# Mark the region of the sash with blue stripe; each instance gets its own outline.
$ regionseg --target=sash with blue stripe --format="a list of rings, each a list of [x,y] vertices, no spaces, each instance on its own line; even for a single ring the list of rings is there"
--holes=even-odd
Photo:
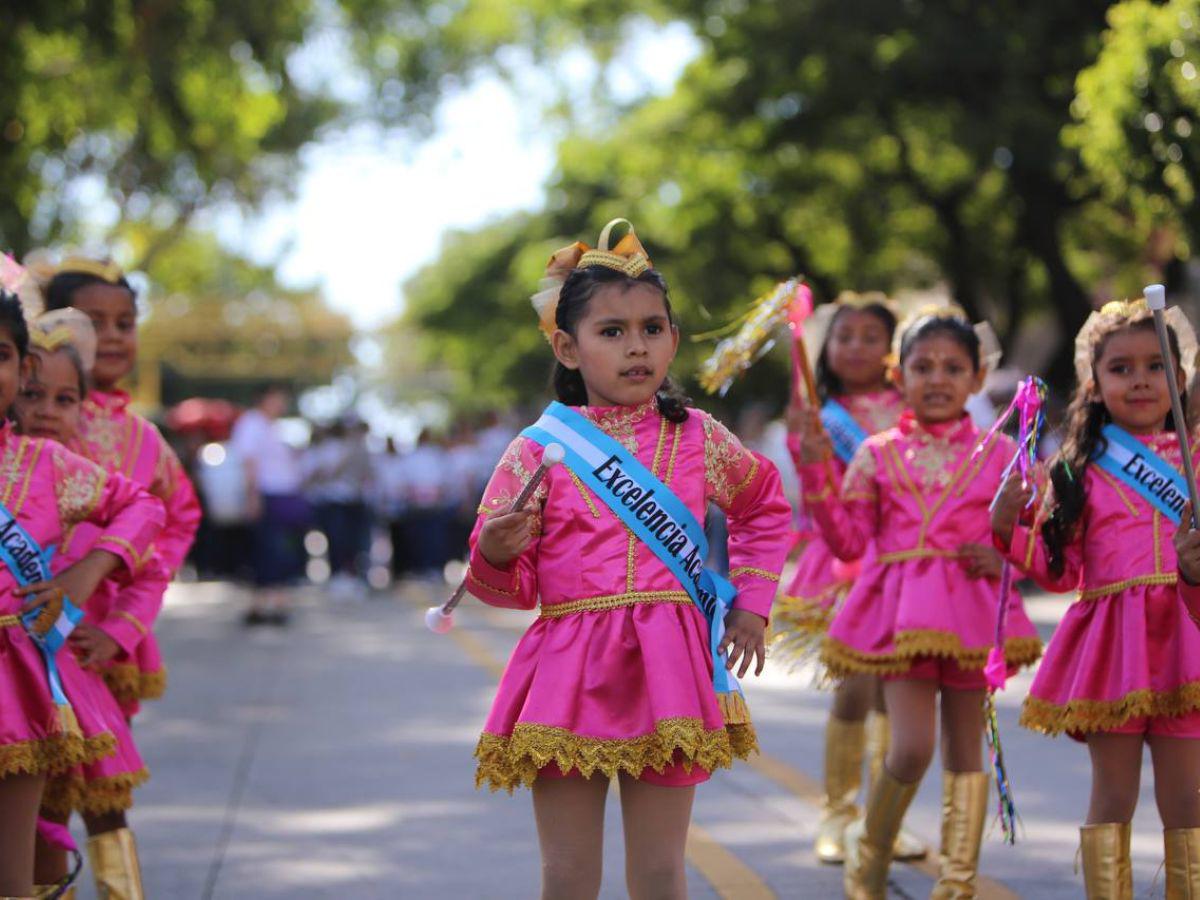
[[[0,563],[7,567],[22,587],[38,582],[50,580],[53,576],[50,564],[54,551],[53,545],[43,551],[37,541],[19,522],[4,505],[0,503]],[[53,699],[58,706],[69,708],[70,704],[63,689],[56,661],[56,655],[62,648],[71,632],[85,613],[64,596],[62,600],[62,609],[52,626],[42,635],[35,626],[43,612],[41,608],[22,614],[22,622],[27,632],[42,654]]]
[[[846,408],[831,398],[824,403],[820,412],[820,418],[831,441],[835,452],[842,461],[848,464],[861,444],[867,439],[868,435],[861,427]]]
[[[1127,431],[1111,423],[1101,430],[1108,447],[1094,461],[1107,472],[1129,487],[1175,524],[1179,524],[1188,496],[1188,489],[1183,475]]]
[[[707,620],[715,689],[727,725],[750,721],[736,676],[726,669],[727,655],[718,650],[725,630],[724,619],[737,591],[726,579],[704,567],[709,548],[702,526],[678,497],[626,449],[575,410],[555,401],[546,409],[539,420],[524,430],[521,435],[543,446],[556,442],[565,448],[564,463],[658,558],[674,575]]]

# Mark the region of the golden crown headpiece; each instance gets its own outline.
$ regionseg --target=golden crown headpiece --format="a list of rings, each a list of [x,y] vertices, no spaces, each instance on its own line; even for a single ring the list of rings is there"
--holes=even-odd
[[[585,243],[578,241],[555,252],[547,264],[540,290],[530,298],[539,319],[539,326],[548,341],[556,330],[556,311],[562,286],[573,270],[590,266],[600,266],[618,271],[630,278],[636,278],[654,267],[631,222],[623,218],[616,218],[609,222],[600,233],[596,248],[591,248]],[[629,226],[628,232],[610,249],[609,244],[613,228],[622,223]]]
[[[117,285],[124,277],[124,273],[121,267],[114,261],[109,258],[99,259],[78,255],[70,255],[63,259],[57,266],[54,274],[86,274],[100,279],[110,284]]]
[[[1150,315],[1150,309],[1143,297],[1130,300],[1110,301],[1091,313],[1075,339],[1074,356],[1075,371],[1078,385],[1082,387],[1092,379],[1092,363],[1093,341],[1098,329],[1116,324],[1121,320],[1127,320]],[[1180,307],[1171,305],[1164,310],[1164,321],[1174,331],[1179,345],[1181,365],[1184,369],[1186,384],[1190,384],[1195,374],[1198,345],[1195,329]]]
[[[97,340],[94,328],[89,317],[78,309],[64,308],[43,313],[30,323],[30,343],[33,348],[51,353],[68,346],[73,348],[78,354],[85,371],[90,373],[95,363]]]

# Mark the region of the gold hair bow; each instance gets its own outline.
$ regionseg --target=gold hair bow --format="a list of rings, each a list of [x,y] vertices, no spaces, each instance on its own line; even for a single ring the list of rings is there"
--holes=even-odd
[[[636,278],[654,267],[629,220],[617,217],[609,222],[600,233],[597,247],[593,249],[579,240],[555,252],[548,262],[540,291],[530,298],[539,318],[539,326],[549,341],[556,329],[556,311],[561,287],[574,269],[590,266],[601,266],[618,271],[630,278]],[[609,243],[612,229],[621,222],[629,226],[629,232],[610,250]]]

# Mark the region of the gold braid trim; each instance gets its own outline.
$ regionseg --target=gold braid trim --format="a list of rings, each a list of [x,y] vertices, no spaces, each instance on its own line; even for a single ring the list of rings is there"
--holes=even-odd
[[[1176,572],[1171,572],[1132,577],[1122,581],[1083,590],[1079,593],[1079,601],[1090,601],[1120,593],[1131,587],[1147,585],[1172,585],[1177,584],[1178,576]]]
[[[1056,704],[1028,695],[1023,704],[1019,723],[1024,727],[1049,735],[1055,735],[1065,732],[1089,732],[1114,730],[1133,718],[1144,717],[1179,717],[1200,709],[1200,682],[1192,682],[1169,691],[1157,692],[1147,689],[1131,692],[1116,700],[1073,699],[1064,705]]]
[[[690,596],[684,591],[662,591],[658,592],[635,592],[586,598],[567,602],[543,605],[540,610],[540,617],[552,619],[580,612],[606,611],[641,604],[669,603],[687,605],[692,603]]]
[[[764,569],[751,566],[742,566],[731,569],[728,576],[730,580],[741,575],[754,575],[776,583],[780,582],[780,574]]]
[[[137,700],[140,687],[140,672],[136,665],[125,663],[117,663],[109,666],[102,670],[102,675],[106,685],[116,700],[121,703],[129,703]]]
[[[674,760],[676,751],[680,752],[685,772],[697,765],[709,771],[730,767],[734,757],[744,758],[758,748],[753,726],[748,723],[707,730],[700,719],[682,717],[658,720],[653,733],[630,739],[605,739],[582,736],[563,728],[532,723],[517,723],[511,736],[482,733],[474,755],[479,761],[476,776],[476,787],[488,786],[492,791],[505,790],[511,793],[517,787],[533,785],[541,768],[554,761],[564,773],[577,769],[586,778],[599,773],[610,779],[622,772],[637,778],[647,767],[661,774]]]
[[[37,739],[0,746],[0,778],[18,774],[52,774],[66,771],[76,766],[89,764],[114,753],[116,746],[115,738],[108,731],[87,739],[77,732],[64,732]]]
[[[77,771],[66,777],[54,777],[47,781],[43,793],[41,810],[52,818],[64,818],[77,811],[86,815],[100,815],[128,811],[133,805],[133,790],[149,780],[149,771],[144,767],[137,772],[86,780]]]
[[[825,638],[821,650],[821,660],[834,675],[843,676],[862,673],[880,675],[902,674],[910,670],[918,657],[929,656],[954,659],[962,669],[977,670],[985,666],[990,647],[968,649],[963,647],[958,636],[952,633],[929,630],[899,632],[895,638],[896,651],[884,654],[864,654],[829,636]],[[1035,637],[1022,637],[1005,640],[1005,658],[1009,665],[1028,666],[1041,657],[1042,641]]]
[[[153,700],[160,699],[165,693],[168,680],[167,669],[164,667],[152,672],[139,672],[139,700]]]

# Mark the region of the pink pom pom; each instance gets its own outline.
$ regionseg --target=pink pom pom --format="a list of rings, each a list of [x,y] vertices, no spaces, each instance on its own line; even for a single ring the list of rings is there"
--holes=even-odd
[[[799,328],[813,313],[813,296],[810,288],[801,281],[797,285],[793,299],[789,307],[788,316],[788,321],[793,328]]]
[[[37,831],[45,841],[68,852],[78,852],[77,846],[70,832],[66,826],[41,818],[37,819]]]
[[[990,690],[1000,690],[1004,688],[1008,675],[1008,668],[1003,650],[998,647],[993,647],[989,653],[988,660],[984,672]]]

